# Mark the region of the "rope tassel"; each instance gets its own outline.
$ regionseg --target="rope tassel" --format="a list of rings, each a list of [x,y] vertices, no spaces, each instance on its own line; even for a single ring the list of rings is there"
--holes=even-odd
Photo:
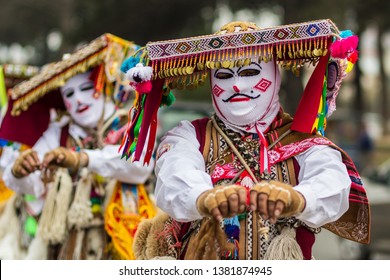
[[[271,242],[263,259],[270,260],[303,260],[303,254],[301,249],[295,238],[296,236],[296,232],[294,228],[284,227],[280,235],[276,236]]]

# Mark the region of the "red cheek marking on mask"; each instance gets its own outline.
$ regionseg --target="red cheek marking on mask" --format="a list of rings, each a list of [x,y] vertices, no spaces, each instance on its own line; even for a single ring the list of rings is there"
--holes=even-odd
[[[217,96],[218,97],[225,91],[217,85],[215,85],[212,90],[213,95]]]
[[[64,101],[65,106],[68,111],[70,111],[72,107],[71,103],[68,101]]]
[[[240,91],[240,90],[237,86],[233,86],[233,90],[237,93],[241,92]]]
[[[262,78],[259,82],[254,88],[255,88],[263,92],[265,92],[272,84],[272,82],[266,79]]]

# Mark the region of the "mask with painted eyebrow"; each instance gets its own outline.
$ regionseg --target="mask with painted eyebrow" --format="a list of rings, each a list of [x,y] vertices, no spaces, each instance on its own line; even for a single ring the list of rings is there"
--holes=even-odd
[[[211,84],[213,104],[217,116],[233,127],[242,127],[245,131],[244,127],[249,126],[269,115],[270,110],[273,112],[280,109],[278,94],[280,86],[280,76],[279,71],[274,61],[267,63],[258,63],[253,61],[250,65],[225,69],[217,69],[211,71]]]
[[[249,69],[245,69],[239,72],[238,75],[238,76],[243,77],[247,77],[259,75],[261,72],[260,70],[251,68]]]
[[[89,79],[90,75],[90,72],[86,72],[77,75],[69,79],[66,83],[61,89],[64,102],[67,109],[70,115],[75,122],[82,126],[91,128],[96,127],[103,113],[104,103],[104,95],[102,94],[95,97],[94,93],[95,93],[94,83]],[[69,94],[72,90],[74,94]]]

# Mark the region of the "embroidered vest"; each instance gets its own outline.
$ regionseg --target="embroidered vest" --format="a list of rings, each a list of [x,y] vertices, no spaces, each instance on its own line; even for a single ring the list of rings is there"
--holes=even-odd
[[[292,119],[289,115],[281,112],[278,117],[271,126],[270,130],[265,135],[269,143],[268,155],[270,163],[270,175],[272,179],[281,181],[296,186],[299,167],[294,157],[315,145],[327,145],[338,150],[342,153],[343,161],[346,166],[351,179],[351,189],[349,198],[350,208],[339,220],[325,225],[325,228],[342,237],[362,243],[369,243],[370,215],[369,206],[364,188],[355,166],[346,153],[327,139],[319,135],[312,135],[289,131]],[[287,225],[296,228],[296,239],[302,250],[305,259],[310,259],[312,246],[314,242],[314,233],[318,233],[320,229],[314,229],[307,226],[295,218],[279,220],[276,226],[262,220],[259,216],[250,212],[240,219],[239,248],[239,259],[262,259],[272,239],[280,234],[281,226]],[[210,119],[206,118],[192,122],[195,128],[200,145],[200,150],[205,158],[206,170],[212,178],[214,185],[232,183],[238,183],[242,185],[253,184],[253,182],[245,171],[238,175],[237,170],[241,168],[231,150],[216,129]],[[266,239],[258,233],[262,226],[268,226],[270,235]],[[253,146],[256,141],[247,140],[247,149],[260,150]],[[260,178],[259,171],[256,175]],[[253,170],[255,174],[257,170]]]

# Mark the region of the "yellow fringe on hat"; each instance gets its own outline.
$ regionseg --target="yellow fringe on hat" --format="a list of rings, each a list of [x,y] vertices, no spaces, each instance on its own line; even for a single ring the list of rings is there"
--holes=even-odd
[[[104,63],[106,64],[110,74],[112,74],[112,67],[121,63],[124,57],[128,52],[130,48],[135,45],[131,42],[107,33],[94,40],[86,46],[71,55],[66,59],[46,66],[36,75],[30,79],[17,85],[10,90],[12,99],[15,100],[12,111],[12,115],[19,115],[22,110],[27,110],[29,106],[38,100],[50,91],[63,86],[68,79],[93,67]],[[118,56],[119,61],[111,61],[107,56],[109,50],[111,57],[114,50],[110,47],[114,41],[120,48]],[[112,80],[112,76],[108,77]]]

